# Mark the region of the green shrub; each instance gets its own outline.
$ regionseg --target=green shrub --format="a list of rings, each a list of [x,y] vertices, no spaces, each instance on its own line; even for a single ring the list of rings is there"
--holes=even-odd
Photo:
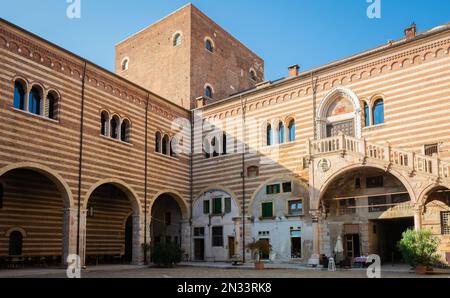
[[[181,262],[182,258],[182,251],[178,244],[170,242],[168,243],[160,243],[155,246],[153,250],[152,257],[152,261],[157,265],[163,267],[170,268],[177,264]]]
[[[429,230],[425,230],[417,231],[409,230],[403,233],[402,238],[398,244],[398,247],[401,252],[405,262],[409,264],[414,267],[418,265],[433,266],[439,262],[439,258],[436,253],[438,249],[439,241]]]

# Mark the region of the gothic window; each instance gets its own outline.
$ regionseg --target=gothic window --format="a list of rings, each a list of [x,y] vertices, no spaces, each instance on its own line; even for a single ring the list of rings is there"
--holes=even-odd
[[[131,125],[129,120],[125,119],[122,121],[121,128],[121,135],[120,133],[121,140],[122,142],[126,142],[129,143],[131,139]]]
[[[379,99],[374,103],[373,110],[373,124],[376,125],[383,124],[385,120],[384,119],[384,103],[383,99]]]
[[[108,136],[108,130],[109,116],[107,112],[105,111],[104,110],[101,114],[101,135],[106,136]]]
[[[161,147],[162,137],[160,132],[157,132],[155,136],[155,151],[159,153],[163,152],[161,151]]]
[[[214,51],[214,47],[212,41],[210,39],[206,39],[205,43],[205,47],[208,51],[212,53]]]
[[[273,144],[273,132],[271,124],[268,124],[266,130],[266,145],[268,146],[272,146]]]
[[[53,91],[50,91],[47,96],[44,109],[44,116],[50,119],[56,120],[57,118],[58,97],[57,93]]]
[[[26,89],[26,85],[24,82],[17,80],[14,85],[14,108],[22,110],[25,110],[25,103]]]
[[[41,115],[41,110],[42,96],[43,92],[41,88],[38,86],[34,86],[31,90],[29,97],[29,103],[28,110],[29,112],[37,115]]]
[[[285,131],[284,124],[281,122],[280,121],[278,128],[278,144],[284,144],[285,140]]]
[[[289,137],[288,135],[289,142],[294,142],[296,137],[296,127],[295,120],[292,119],[289,123],[288,128],[288,129]]]

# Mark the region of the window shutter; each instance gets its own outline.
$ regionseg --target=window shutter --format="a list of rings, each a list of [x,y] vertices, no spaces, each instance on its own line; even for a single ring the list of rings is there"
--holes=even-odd
[[[210,202],[209,200],[205,200],[204,202],[203,200],[203,210],[204,214],[209,214],[210,212]]]
[[[225,198],[225,213],[227,214],[231,213],[231,198]]]

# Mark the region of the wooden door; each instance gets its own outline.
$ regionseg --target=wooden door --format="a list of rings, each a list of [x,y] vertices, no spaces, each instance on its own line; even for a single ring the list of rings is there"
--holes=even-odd
[[[235,255],[235,238],[233,237],[229,237],[228,240],[228,245],[229,259],[232,259]]]
[[[195,239],[194,242],[194,256],[196,261],[204,261],[205,257],[204,253],[205,251],[205,243],[204,239]]]
[[[327,125],[327,137],[331,137],[338,136],[341,132],[345,134],[347,136],[354,137],[355,135],[354,124],[354,120],[349,120],[345,121],[332,123]]]

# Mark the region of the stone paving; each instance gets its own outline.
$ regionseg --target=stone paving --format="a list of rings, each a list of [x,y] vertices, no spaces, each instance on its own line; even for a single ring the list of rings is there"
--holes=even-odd
[[[251,263],[243,266],[233,266],[229,264],[217,263],[190,263],[184,264],[172,269],[151,268],[147,266],[136,266],[126,265],[104,266],[90,267],[82,271],[82,277],[87,278],[262,278],[266,279],[281,278],[366,278],[366,271],[362,269],[340,270],[333,272],[329,272],[326,270],[309,268],[286,264],[282,265],[269,264],[266,270],[260,271],[254,270]],[[66,273],[64,269],[19,269],[15,270],[0,270],[0,278],[66,278]],[[419,276],[410,271],[408,267],[402,266],[384,266],[382,269],[382,278],[450,278],[450,271],[440,271],[440,274],[436,274],[424,276]]]

